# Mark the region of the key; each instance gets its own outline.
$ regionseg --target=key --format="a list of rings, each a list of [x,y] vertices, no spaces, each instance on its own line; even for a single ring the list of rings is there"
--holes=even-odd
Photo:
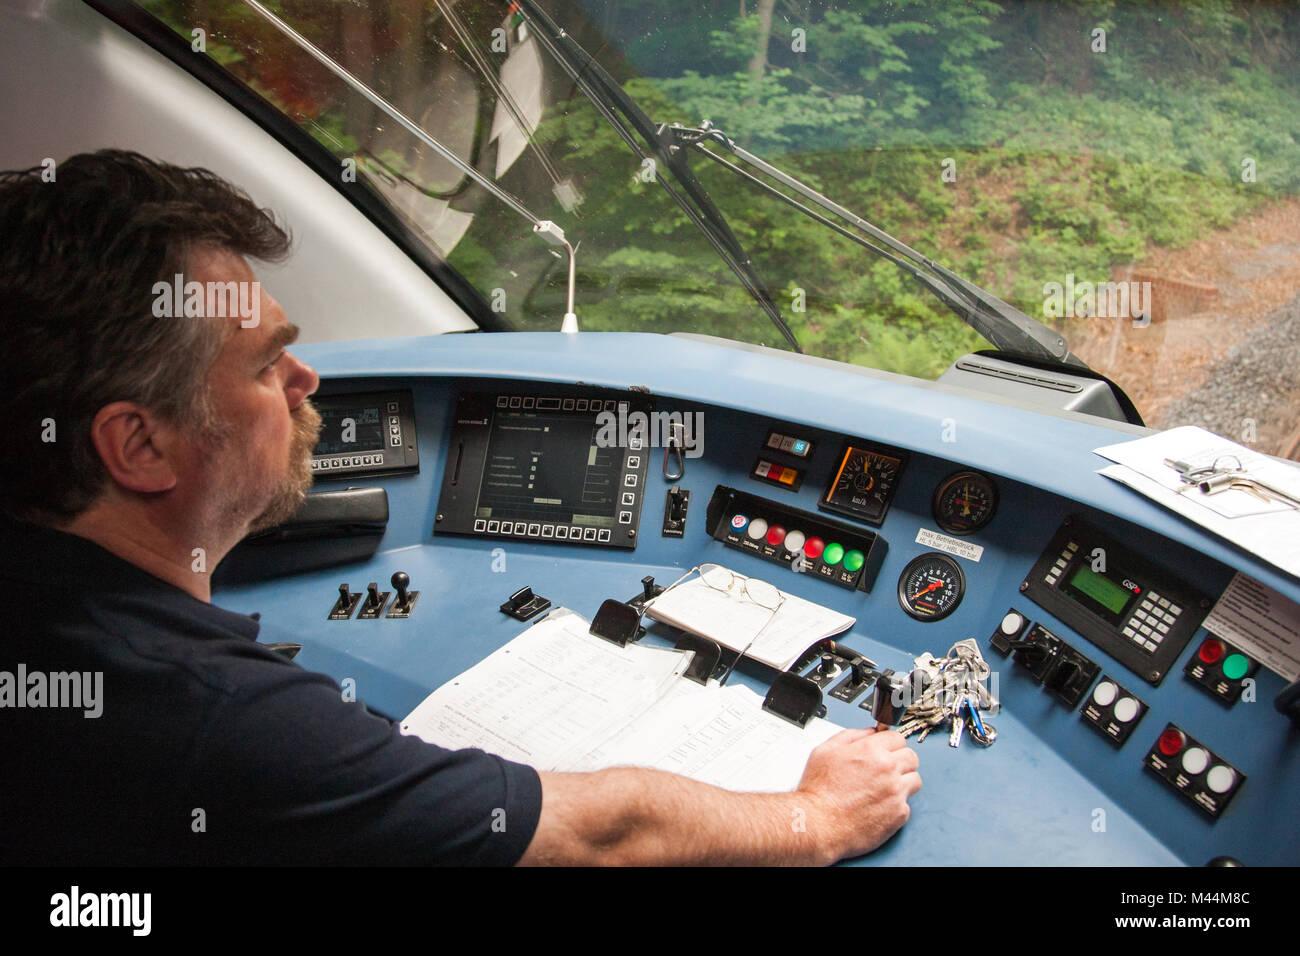
[[[950,732],[949,746],[955,748],[959,747],[966,724],[966,720],[959,707],[957,711],[952,715],[952,728]]]

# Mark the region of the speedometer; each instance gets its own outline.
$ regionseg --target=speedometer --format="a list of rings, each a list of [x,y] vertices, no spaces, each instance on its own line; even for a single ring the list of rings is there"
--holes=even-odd
[[[919,621],[934,621],[944,618],[955,610],[964,595],[965,585],[964,574],[954,558],[938,552],[930,552],[921,555],[911,561],[902,572],[898,584],[898,600],[905,612]]]

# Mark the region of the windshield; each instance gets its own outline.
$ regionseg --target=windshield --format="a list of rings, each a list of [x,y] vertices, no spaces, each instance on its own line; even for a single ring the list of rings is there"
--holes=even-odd
[[[742,146],[1063,335],[1075,355],[1125,388],[1149,425],[1200,424],[1265,451],[1289,454],[1300,441],[1300,300],[1300,157],[1293,118],[1300,113],[1300,16],[1295,5],[1207,0],[1178,4],[740,0],[663,0],[545,0],[540,4],[655,122],[697,127],[707,120]],[[576,312],[583,331],[696,332],[788,349],[778,326],[659,181],[679,185],[654,159],[631,149],[545,46],[516,5],[484,0],[351,0],[345,3],[266,3],[267,7],[535,215],[556,222],[576,249]],[[240,0],[149,0],[141,4],[191,42],[202,28],[202,51],[269,100],[383,196],[434,252],[466,278],[511,329],[558,330],[565,311],[569,268],[563,251],[542,241],[519,214],[308,56]],[[957,357],[990,344],[916,279],[714,163],[695,155],[688,160],[804,352],[923,378],[937,378]]]

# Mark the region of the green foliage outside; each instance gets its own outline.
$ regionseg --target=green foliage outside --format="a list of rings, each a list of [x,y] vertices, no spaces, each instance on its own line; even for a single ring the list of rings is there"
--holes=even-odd
[[[681,0],[553,0],[556,18],[606,32],[600,58],[653,120],[694,125],[706,117],[730,136],[906,242],[1036,317],[1041,315],[1046,281],[1107,282],[1113,270],[1158,248],[1183,246],[1265,204],[1299,192],[1300,12],[1295,4],[1217,0],[1137,4],[1090,0],[1070,3],[898,0],[837,5],[778,0],[764,42],[759,0],[697,0],[683,16]],[[584,329],[701,332],[782,346],[780,335],[659,185],[643,181],[632,153],[582,96],[550,108],[534,138],[584,195],[579,208],[565,211],[520,161],[502,181],[541,216],[555,219],[580,246],[577,310]],[[930,378],[983,341],[907,275],[698,157],[691,164],[732,224],[806,352]],[[504,206],[478,195],[474,223],[448,259],[485,294],[506,290],[507,316],[518,328],[556,330],[563,312],[565,268]],[[339,156],[356,148],[341,102],[330,102],[301,122]],[[355,7],[329,3],[312,23],[320,30]],[[363,14],[377,23],[387,14],[379,5]],[[400,173],[404,160],[393,154],[382,161]],[[154,7],[186,6],[184,0],[156,0]],[[424,4],[427,22],[437,21],[436,5]],[[241,53],[226,50],[220,57],[237,65]],[[501,22],[486,4],[482,23]],[[1256,181],[1242,181],[1248,159]]]

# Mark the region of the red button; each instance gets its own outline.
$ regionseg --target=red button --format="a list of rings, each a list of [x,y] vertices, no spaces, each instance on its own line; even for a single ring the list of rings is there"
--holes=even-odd
[[[1164,731],[1161,735],[1158,742],[1158,748],[1165,756],[1173,756],[1184,748],[1186,741],[1186,737],[1181,731],[1171,727]]]
[[[773,546],[779,546],[786,537],[786,531],[782,526],[774,525],[769,528],[766,538],[767,543]]]
[[[1225,647],[1223,643],[1217,639],[1209,638],[1204,641],[1198,650],[1198,656],[1204,663],[1212,665],[1221,660],[1225,652]]]
[[[825,542],[818,537],[809,537],[805,543],[804,548],[804,552],[805,556],[811,559],[819,558],[823,552],[825,547]]]

